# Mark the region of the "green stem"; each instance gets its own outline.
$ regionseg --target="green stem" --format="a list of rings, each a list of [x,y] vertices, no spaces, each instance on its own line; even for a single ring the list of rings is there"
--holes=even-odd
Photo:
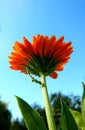
[[[52,112],[50,103],[47,89],[46,84],[46,80],[44,74],[42,74],[40,75],[41,79],[41,87],[44,101],[45,108],[47,120],[48,124],[49,130],[56,130],[55,121],[54,123],[53,113]]]

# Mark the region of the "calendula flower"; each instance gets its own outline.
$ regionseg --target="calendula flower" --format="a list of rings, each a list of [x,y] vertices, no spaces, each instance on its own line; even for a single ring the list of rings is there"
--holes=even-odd
[[[14,70],[19,70],[24,73],[29,74],[31,74],[30,73],[35,75],[40,76],[41,73],[45,75],[45,76],[49,76],[48,75],[53,78],[57,78],[58,74],[57,73],[58,71],[62,71],[63,70],[63,66],[67,63],[70,57],[70,55],[73,51],[73,47],[71,46],[71,42],[64,42],[64,36],[62,36],[58,39],[56,39],[56,37],[54,35],[49,38],[48,36],[38,35],[37,36],[33,36],[33,39],[32,43],[28,41],[24,36],[23,39],[23,43],[16,41],[13,47],[14,53],[13,51],[9,57],[10,59],[9,63],[11,64],[10,68]]]

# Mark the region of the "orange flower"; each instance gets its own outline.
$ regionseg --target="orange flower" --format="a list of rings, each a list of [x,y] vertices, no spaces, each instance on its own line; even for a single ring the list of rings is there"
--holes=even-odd
[[[57,78],[58,74],[57,75],[57,71],[61,71],[63,70],[63,66],[67,63],[70,57],[70,55],[73,51],[73,47],[71,46],[71,42],[67,42],[67,43],[63,41],[64,39],[64,37],[63,36],[58,39],[57,40],[55,36],[51,36],[50,38],[47,36],[39,35],[35,36],[37,37],[33,36],[33,40],[31,44],[24,36],[23,39],[23,43],[15,42],[14,47],[13,45],[14,53],[13,51],[9,57],[10,59],[9,63],[11,64],[10,68],[14,70],[19,70],[24,73],[31,73],[35,75],[40,76],[40,73],[42,73],[46,76],[48,76],[48,75],[53,78]]]

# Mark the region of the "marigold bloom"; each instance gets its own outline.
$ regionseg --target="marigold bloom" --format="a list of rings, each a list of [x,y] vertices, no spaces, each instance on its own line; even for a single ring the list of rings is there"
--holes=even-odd
[[[9,63],[11,64],[10,68],[14,70],[19,70],[24,73],[31,73],[35,75],[40,76],[40,73],[42,73],[46,76],[48,76],[48,75],[53,78],[57,78],[58,74],[57,73],[58,71],[62,71],[63,70],[63,66],[67,63],[70,57],[70,55],[73,51],[73,47],[71,46],[71,42],[64,42],[64,36],[62,36],[58,39],[56,39],[56,37],[54,35],[49,38],[48,36],[38,35],[37,36],[33,36],[33,40],[31,44],[24,36],[23,39],[23,43],[16,41],[13,47],[14,53],[13,51],[9,57],[10,59]]]

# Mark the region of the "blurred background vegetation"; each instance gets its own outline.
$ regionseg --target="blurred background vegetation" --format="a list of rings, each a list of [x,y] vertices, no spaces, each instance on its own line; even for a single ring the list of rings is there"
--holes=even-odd
[[[56,125],[57,129],[58,128],[60,123],[61,109],[61,104],[60,102],[61,98],[64,100],[68,107],[74,110],[81,112],[81,97],[77,95],[78,96],[76,96],[72,94],[67,96],[62,94],[63,93],[54,93],[50,95],[50,100],[52,107],[53,112]],[[18,116],[17,118],[13,120],[11,111],[8,108],[8,104],[2,101],[0,97],[0,130],[27,130],[27,129],[23,120],[24,119],[18,119]],[[45,112],[44,108],[42,108],[39,104],[35,103],[32,106],[33,109],[39,113],[42,117],[47,127],[46,115],[45,117]]]

